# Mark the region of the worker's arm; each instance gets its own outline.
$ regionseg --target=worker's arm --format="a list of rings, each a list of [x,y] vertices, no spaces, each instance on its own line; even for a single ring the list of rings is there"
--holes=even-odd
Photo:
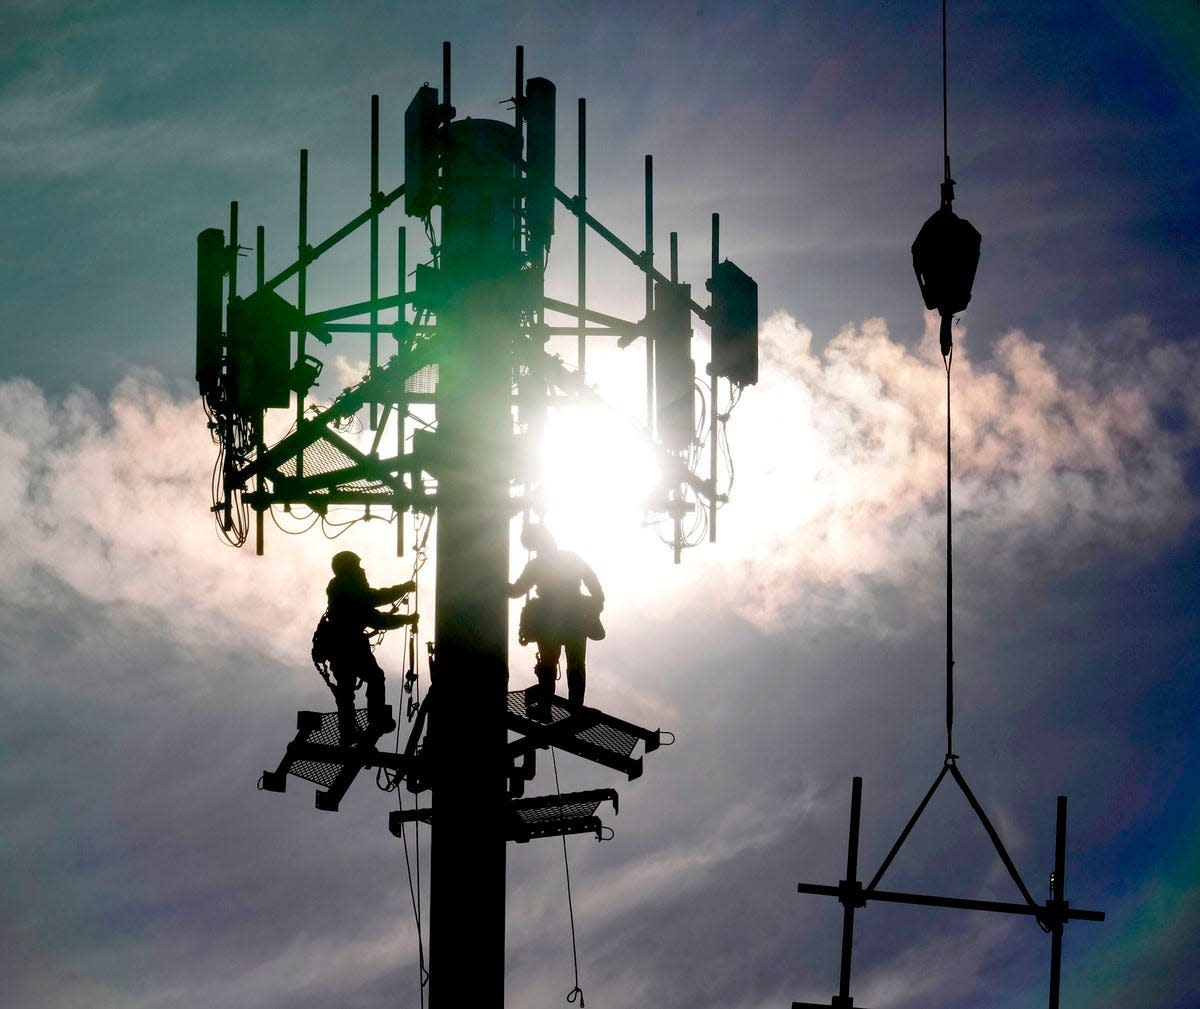
[[[367,626],[375,630],[385,630],[417,624],[419,615],[415,613],[411,614],[388,614],[375,612],[367,622]]]
[[[536,581],[532,562],[527,565],[515,582],[507,584],[507,593],[510,598],[515,598],[527,594],[534,586]]]
[[[410,581],[401,584],[370,590],[372,603],[376,606],[393,602],[402,598],[416,589],[416,582]]]
[[[602,588],[598,579],[591,567],[581,560],[580,562],[581,568],[580,576],[591,597],[597,601],[599,609],[603,610],[605,597]]]

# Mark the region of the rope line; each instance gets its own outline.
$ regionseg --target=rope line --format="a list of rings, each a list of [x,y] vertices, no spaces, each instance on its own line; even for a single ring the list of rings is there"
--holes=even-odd
[[[418,932],[420,1008],[424,1009],[424,990],[429,980],[429,975],[425,962],[423,943],[421,937],[422,904],[421,879],[421,857],[419,820],[414,820],[414,841],[417,885],[415,889],[414,909]],[[414,583],[412,610],[419,614],[420,586],[419,574],[427,559],[426,546],[433,523],[431,517],[425,524],[425,528],[414,554],[411,579]],[[415,658],[419,651],[419,625],[409,625],[410,637],[408,643],[409,671],[415,674]],[[412,700],[417,710],[420,706],[420,694],[419,677],[412,680]],[[414,795],[414,808],[420,809],[420,795]],[[399,744],[399,718],[397,718],[397,748]],[[414,515],[414,527],[418,524]],[[418,529],[414,528],[414,540]],[[407,842],[405,848],[407,862]]]
[[[944,179],[947,183],[951,180],[949,151],[948,146],[948,100],[947,77],[947,17],[946,0],[942,0],[942,83],[943,117],[944,169],[945,173]]]
[[[953,751],[953,718],[954,696],[953,671],[954,667],[953,614],[952,506],[951,403],[951,385],[950,380],[953,351],[952,346],[945,356],[947,417],[946,426],[946,559],[947,581],[946,612],[946,730],[947,734],[946,761],[953,761],[956,756]]]
[[[413,852],[410,856],[406,824],[401,823],[400,834],[403,845],[410,896],[418,942],[419,1006],[424,1009],[425,1004],[424,993],[429,981],[429,972],[426,965],[423,937],[423,911],[421,865],[420,820],[413,819]],[[416,667],[416,656],[419,652],[419,625],[405,625],[405,641],[404,650],[408,663],[403,693],[411,692],[409,710],[419,709],[421,696]],[[427,560],[426,545],[433,521],[427,523],[422,535],[420,519],[414,519],[414,537],[417,541],[411,576],[413,584],[411,611],[419,613],[420,587],[419,573]],[[399,810],[403,811],[402,771],[386,777],[388,790],[396,790]],[[400,719],[396,718],[397,726],[394,739],[394,752],[399,754],[400,734]],[[420,796],[414,796],[414,810],[420,810]]]
[[[412,862],[410,858],[407,832],[403,823],[401,825],[401,836],[404,852],[409,885],[411,905],[413,909],[418,941],[419,995],[419,1005],[424,1009],[424,991],[429,981],[429,973],[426,967],[422,925],[419,849],[419,827],[414,820],[414,830],[417,860],[417,876],[415,886]],[[397,788],[398,806],[403,811],[402,792]]]
[[[573,1004],[578,1001],[580,1009],[584,1009],[585,1003],[579,977],[576,933],[568,855],[565,834],[560,836],[562,843],[571,935],[574,973],[574,986],[567,996],[568,1003]],[[560,785],[555,752],[555,748],[551,747],[551,752],[556,791],[560,798],[562,794]]]

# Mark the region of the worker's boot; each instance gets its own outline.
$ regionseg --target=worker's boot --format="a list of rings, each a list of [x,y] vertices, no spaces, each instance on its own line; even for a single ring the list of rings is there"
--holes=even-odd
[[[577,712],[582,708],[585,689],[585,674],[583,669],[568,669],[567,673],[568,689],[568,706],[573,712]]]
[[[551,721],[552,711],[551,703],[554,696],[554,686],[557,667],[543,663],[538,663],[535,667],[535,674],[537,678],[537,686],[530,691],[533,703],[529,710],[530,718],[541,721]]]
[[[370,708],[368,716],[369,727],[372,732],[382,734],[393,731],[397,724],[388,706],[384,706],[375,708]]]

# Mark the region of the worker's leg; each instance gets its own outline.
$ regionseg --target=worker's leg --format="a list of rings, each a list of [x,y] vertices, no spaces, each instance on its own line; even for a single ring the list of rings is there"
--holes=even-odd
[[[535,673],[540,689],[547,699],[553,696],[559,655],[562,647],[557,641],[541,640],[537,644],[537,657],[535,667]]]
[[[355,702],[356,687],[358,676],[345,662],[333,662],[331,670],[334,677],[334,685],[333,690],[338,716],[339,738],[342,743],[347,745],[353,741],[357,728]]]
[[[366,685],[366,695],[369,721],[373,727],[394,727],[394,722],[387,711],[384,673],[372,655],[359,673]]]
[[[531,718],[544,721],[549,720],[551,713],[551,703],[554,693],[558,654],[560,647],[557,643],[541,639],[537,644],[537,656],[535,664],[535,675],[538,683],[527,692],[530,702],[527,709]]]
[[[581,707],[583,703],[585,684],[585,673],[586,637],[582,637],[565,643],[568,691],[568,703],[570,707],[575,708]]]

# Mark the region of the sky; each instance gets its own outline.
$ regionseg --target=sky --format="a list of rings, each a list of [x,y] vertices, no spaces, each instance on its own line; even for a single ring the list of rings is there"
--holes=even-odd
[[[370,95],[381,95],[383,189],[403,180],[402,113],[419,84],[441,82],[441,41],[452,41],[458,114],[509,119],[514,45],[524,44],[526,72],[558,85],[559,186],[575,191],[575,98],[588,99],[588,208],[634,247],[641,245],[643,155],[654,155],[656,243],[678,231],[680,275],[703,294],[711,211],[721,213],[721,250],[759,282],[761,373],[727,425],[736,476],[715,543],[687,551],[679,567],[626,499],[630,469],[599,442],[594,452],[603,510],[555,516],[561,541],[590,559],[605,587],[607,639],[589,649],[589,704],[676,734],[635,783],[562,755],[562,788],[618,787],[614,838],[568,840],[581,985],[590,1006],[758,1009],[827,999],[836,989],[841,910],[832,898],[798,895],[797,882],[835,883],[843,876],[851,777],[863,776],[862,866],[872,874],[944,760],[945,371],[911,271],[910,242],[937,202],[942,167],[938,4],[839,3],[66,3],[10,0],[0,13],[0,460],[0,966],[7,1005],[136,1009],[419,1006],[417,936],[402,846],[385,829],[394,800],[362,775],[336,815],[316,812],[301,781],[280,797],[253,787],[293,735],[294,712],[329,704],[306,654],[335,549],[358,549],[375,584],[406,580],[414,558],[394,556],[394,526],[358,523],[336,542],[269,529],[264,557],[221,545],[208,510],[214,453],[193,381],[195,238],[239,200],[244,242],[263,224],[269,273],[288,264],[294,247],[298,150],[310,149],[310,235],[323,238],[367,205]],[[959,211],[984,234],[974,296],[954,332],[955,753],[1037,900],[1052,866],[1055,796],[1069,795],[1067,899],[1108,919],[1067,925],[1062,1005],[1189,1009],[1200,1002],[1197,753],[1200,440],[1197,236],[1200,230],[1200,12],[1184,2],[950,3],[950,147]],[[853,998],[871,1009],[1045,1005],[1050,941],[1026,918],[872,903],[857,916]],[[574,983],[561,845],[542,840],[508,847],[507,1004],[561,1006]],[[1009,900],[1017,895],[961,795],[943,786],[884,880],[888,888]],[[640,315],[641,276],[591,242],[589,301],[614,315]],[[366,297],[366,236],[313,271],[310,306]],[[616,402],[638,388],[638,351],[589,350],[597,391]],[[548,288],[574,298],[573,228],[560,210]],[[323,390],[362,374],[363,349],[349,340],[328,363]],[[404,642],[393,633],[378,651],[395,699]],[[512,644],[512,684],[532,683],[532,655]],[[409,223],[409,264],[423,258],[419,229],[395,210],[382,231]],[[707,329],[696,323],[696,359],[707,359]],[[554,790],[544,766],[532,791]]]

